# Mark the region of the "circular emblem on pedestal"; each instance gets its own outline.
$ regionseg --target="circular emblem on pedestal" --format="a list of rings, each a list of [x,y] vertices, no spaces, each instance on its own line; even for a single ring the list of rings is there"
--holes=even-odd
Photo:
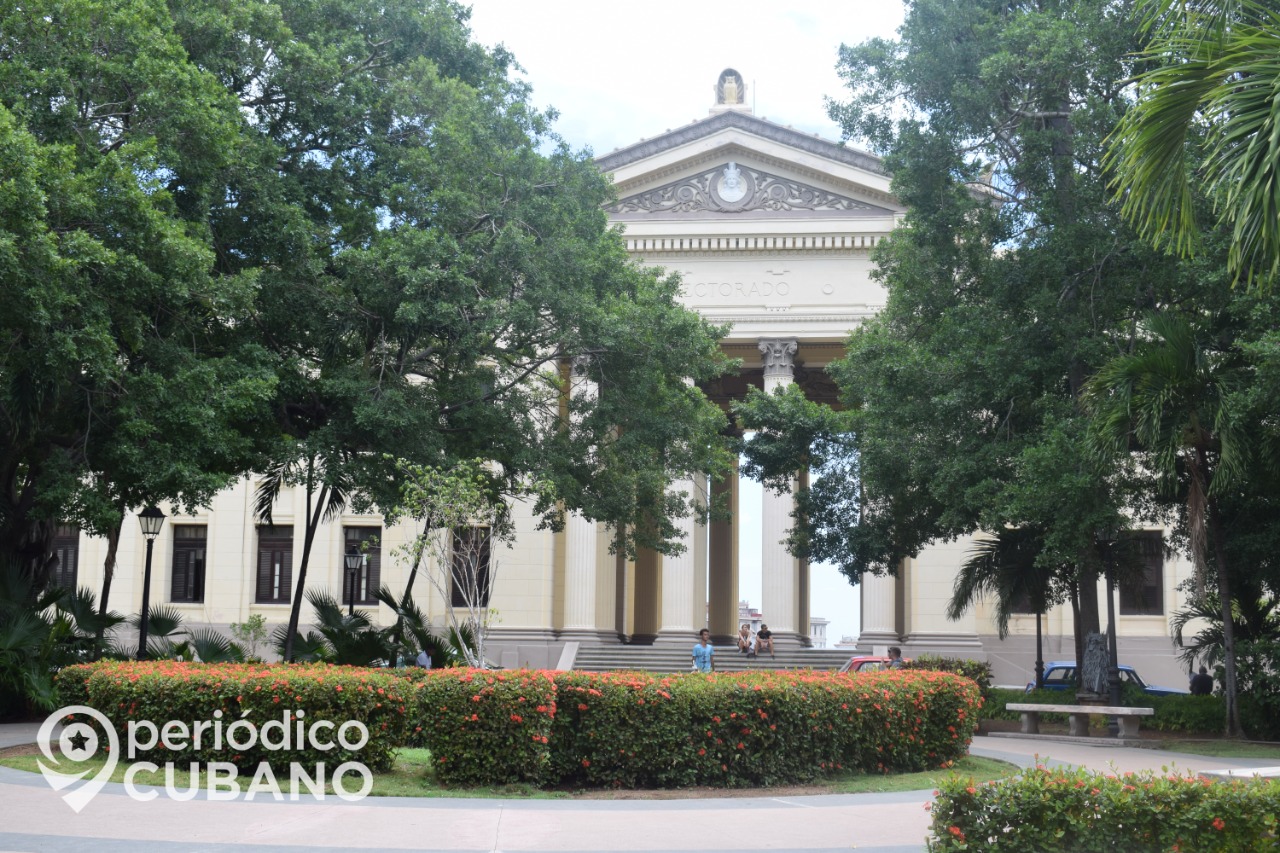
[[[724,207],[731,209],[741,208],[743,203],[752,195],[754,183],[749,173],[737,166],[735,162],[730,161],[727,165],[713,180],[712,187],[714,194]]]

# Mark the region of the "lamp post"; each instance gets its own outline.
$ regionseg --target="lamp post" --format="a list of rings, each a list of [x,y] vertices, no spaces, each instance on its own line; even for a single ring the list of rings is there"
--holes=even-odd
[[[1099,543],[1102,549],[1106,583],[1108,626],[1107,632],[1108,642],[1108,667],[1107,680],[1110,704],[1117,708],[1121,702],[1121,690],[1118,663],[1115,606],[1115,584],[1113,547],[1117,539],[1117,534],[1113,531],[1101,532]]]
[[[345,567],[349,580],[349,616],[354,616],[354,605],[356,596],[358,573],[364,557],[352,546],[347,551],[344,558]]]
[[[146,540],[146,551],[143,592],[139,633],[139,645],[135,659],[142,661],[147,659],[147,652],[149,621],[149,594],[151,579],[154,540],[159,534],[166,516],[156,506],[149,506],[138,515],[142,533]]]

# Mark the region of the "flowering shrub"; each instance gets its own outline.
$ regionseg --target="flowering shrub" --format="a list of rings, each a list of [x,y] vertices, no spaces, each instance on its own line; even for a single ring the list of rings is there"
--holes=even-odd
[[[556,690],[551,673],[531,671],[490,671],[467,669],[405,671],[406,677],[418,685],[417,715],[413,725],[415,740],[430,748],[440,782],[474,785],[548,781],[550,765],[552,722],[557,713]]]
[[[560,784],[624,787],[743,786],[803,781],[846,768],[881,772],[914,770],[943,765],[963,755],[975,730],[979,703],[977,687],[966,679],[940,672],[892,672],[863,675],[773,672],[662,676],[646,673],[526,672],[486,673],[468,670],[453,670],[411,677],[423,683],[419,714],[426,744],[439,756],[442,779],[477,784],[524,780]]]
[[[204,732],[198,749],[192,741],[185,748],[170,750],[161,745],[135,758],[155,762],[228,761],[248,770],[265,761],[276,769],[286,769],[291,761],[335,767],[346,761],[359,761],[374,769],[388,769],[394,758],[394,748],[405,741],[410,707],[414,702],[415,684],[383,670],[317,665],[208,664],[166,661],[130,662],[103,661],[64,668],[56,678],[61,706],[83,704],[101,711],[110,720],[124,749],[129,723],[151,722],[159,730],[170,720],[181,721],[193,728],[197,721],[221,722],[223,732],[242,718],[259,730],[272,720],[280,723],[270,738],[277,744],[283,734],[285,715],[289,711],[291,749],[267,749],[260,741],[244,749],[233,746],[225,737],[216,743],[212,727]],[[368,728],[368,743],[355,751],[338,744],[337,730],[346,721],[359,721]],[[333,749],[315,749],[309,736],[300,745],[295,735],[298,721],[308,730],[319,722],[318,739]],[[358,743],[359,734],[352,728],[345,740]],[[237,743],[246,744],[246,737],[236,736]]]
[[[1188,776],[1143,774],[1103,775],[1084,770],[1051,770],[1038,766],[1019,775],[977,786],[973,782],[954,778],[943,784],[933,805],[929,851],[981,850],[990,853],[1062,850],[1084,853],[1123,850],[1139,853],[1163,851],[1209,852],[1278,850],[1277,815],[1280,811],[1280,785],[1265,781],[1212,782]]]

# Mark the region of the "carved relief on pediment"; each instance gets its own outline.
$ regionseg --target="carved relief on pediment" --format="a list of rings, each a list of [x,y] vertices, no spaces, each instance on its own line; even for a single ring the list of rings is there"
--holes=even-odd
[[[613,214],[694,213],[709,212],[726,213],[807,211],[846,212],[850,211],[881,212],[886,210],[845,196],[729,161],[727,164],[646,192],[627,197],[606,209]]]

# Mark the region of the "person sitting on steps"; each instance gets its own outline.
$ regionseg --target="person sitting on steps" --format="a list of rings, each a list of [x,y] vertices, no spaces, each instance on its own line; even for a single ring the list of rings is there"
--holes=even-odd
[[[756,651],[760,652],[767,650],[772,658],[776,658],[772,636],[772,633],[766,624],[762,623],[761,628],[756,635]]]
[[[755,652],[755,638],[750,629],[748,623],[743,623],[736,638],[737,647],[740,653],[753,656]]]

